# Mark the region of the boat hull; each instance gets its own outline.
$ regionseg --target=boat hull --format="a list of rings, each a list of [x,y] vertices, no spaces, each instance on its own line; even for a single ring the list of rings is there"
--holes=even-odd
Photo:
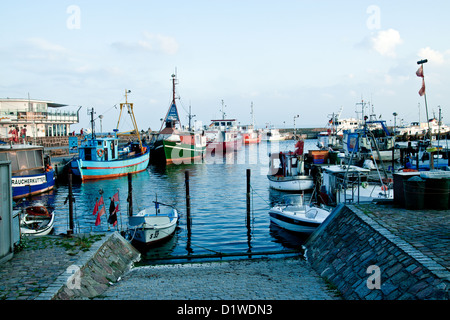
[[[156,143],[152,149],[152,156],[151,154],[152,161],[159,163],[174,164],[187,164],[202,160],[205,154],[206,146],[196,146],[192,144],[186,144],[186,143],[163,140]]]
[[[289,212],[284,212],[285,207],[276,206],[269,211],[270,220],[282,228],[293,232],[304,233],[311,233],[315,231],[330,213],[325,210],[318,208],[312,208],[306,205],[304,210],[297,212],[293,211]],[[307,218],[307,215],[305,214],[308,210],[317,215],[316,211],[320,211],[318,219]]]
[[[55,172],[52,168],[52,170],[42,173],[33,175],[19,176],[12,176],[12,181],[13,199],[16,200],[25,197],[42,193],[46,192],[54,188],[55,182]]]
[[[129,173],[135,173],[143,171],[148,167],[150,155],[148,148],[145,154],[131,158],[119,160],[107,161],[89,161],[80,159],[76,159],[71,162],[72,173],[81,178],[81,180],[92,180],[112,178],[123,176]]]
[[[244,144],[257,144],[261,142],[262,137],[263,136],[259,135],[254,136],[256,135],[247,134],[243,134],[243,140]]]
[[[393,156],[392,154],[392,150],[382,150],[384,151],[379,151],[380,155],[380,157],[378,156],[378,152],[374,151],[373,153],[373,157],[377,162],[381,161],[385,162],[392,161]],[[399,149],[395,149],[394,152],[394,160],[398,160],[400,157],[400,151]]]
[[[148,245],[156,243],[168,238],[174,233],[177,225],[178,218],[178,214],[175,209],[171,209],[170,213],[166,214],[148,214],[145,210],[134,216],[129,217],[129,225],[130,227],[128,233],[131,239],[140,243]]]
[[[33,220],[27,222],[31,223],[33,222],[38,223],[39,223],[39,221],[43,222],[43,223],[42,227],[36,229],[34,228],[28,228],[26,222],[25,224],[26,219],[22,223],[20,228],[21,232],[21,234],[29,236],[42,236],[50,234],[53,229],[54,219],[55,215],[52,213],[45,217],[37,217],[37,220]]]
[[[288,177],[268,175],[269,182],[269,186],[275,190],[286,191],[297,192],[306,190],[310,190],[314,188],[314,181],[312,176],[286,176]]]
[[[207,146],[207,152],[210,154],[215,153],[216,155],[218,154],[222,154],[229,153],[241,150],[242,148],[242,139],[238,139],[234,140],[217,142],[214,141],[209,143]]]

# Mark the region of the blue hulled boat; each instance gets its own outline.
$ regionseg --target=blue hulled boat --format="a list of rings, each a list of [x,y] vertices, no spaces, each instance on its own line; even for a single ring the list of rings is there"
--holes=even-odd
[[[87,138],[83,145],[79,147],[79,157],[71,161],[71,165],[72,173],[84,180],[91,180],[117,177],[146,170],[149,162],[150,150],[147,146],[134,142],[130,143],[119,149],[119,139],[116,134],[112,137],[99,138],[91,137]]]
[[[55,184],[55,170],[50,166],[50,157],[44,157],[44,149],[42,146],[30,145],[6,145],[0,145],[0,161],[11,161],[12,183],[13,199],[16,200],[24,197],[41,193],[51,190]]]
[[[115,129],[113,133],[105,137],[96,137],[94,130],[93,109],[91,113],[92,133],[87,136],[78,149],[78,157],[71,161],[71,169],[74,174],[83,180],[92,180],[117,177],[146,170],[150,157],[150,148],[142,143],[134,116],[132,103],[125,102],[120,104],[121,115],[123,107],[128,107],[128,112],[133,119],[134,130],[130,131],[132,135],[137,136],[137,141],[129,143],[119,148],[119,144],[118,129]],[[125,97],[130,91],[126,91]],[[120,115],[119,120],[118,127],[120,122]]]

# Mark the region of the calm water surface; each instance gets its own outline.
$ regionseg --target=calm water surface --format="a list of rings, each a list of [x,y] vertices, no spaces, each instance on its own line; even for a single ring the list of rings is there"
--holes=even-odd
[[[172,165],[161,167],[150,165],[147,170],[132,176],[133,198],[133,209],[135,213],[145,208],[154,206],[153,202],[157,195],[158,201],[176,206],[181,216],[178,227],[174,236],[164,244],[144,252],[144,257],[151,258],[167,255],[183,255],[192,254],[197,255],[221,253],[236,253],[270,251],[297,248],[306,238],[283,230],[270,222],[268,211],[275,203],[281,200],[285,193],[270,189],[267,177],[269,159],[268,152],[294,151],[295,140],[268,143],[264,141],[257,145],[245,145],[240,151],[222,156],[208,157],[201,164],[179,165]],[[120,178],[80,183],[73,181],[75,232],[104,232],[108,230],[127,229],[127,206],[128,182],[127,176]],[[68,228],[68,205],[64,203],[68,195],[68,184],[60,181],[51,193],[31,198],[18,206],[27,205],[38,201],[55,207],[55,234],[66,233]],[[119,211],[117,229],[106,223],[110,199],[118,190],[119,194]],[[99,190],[103,190],[107,214],[103,215],[100,226],[94,226],[96,217],[92,214],[96,198],[100,197]],[[190,180],[191,212],[191,229],[188,233],[186,221],[185,170],[189,170]],[[246,197],[246,169],[251,169],[252,202],[250,220],[247,224]],[[305,152],[317,149],[317,139],[305,140]],[[305,199],[309,199],[310,193],[305,195]]]

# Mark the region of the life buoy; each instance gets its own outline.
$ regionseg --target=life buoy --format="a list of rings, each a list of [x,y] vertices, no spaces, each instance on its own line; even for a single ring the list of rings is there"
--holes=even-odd
[[[104,150],[102,149],[98,149],[97,153],[99,157],[102,157],[104,153]]]
[[[388,186],[384,185],[382,185],[381,190],[383,191],[387,191],[388,190]]]

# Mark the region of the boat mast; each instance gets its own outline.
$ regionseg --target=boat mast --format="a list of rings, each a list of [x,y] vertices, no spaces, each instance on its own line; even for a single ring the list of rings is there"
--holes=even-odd
[[[253,110],[253,102],[251,102],[251,109],[252,125],[253,129],[255,129],[254,113]]]
[[[89,109],[91,110],[88,109],[89,114],[90,112],[91,118],[91,135],[93,139],[95,139],[95,135],[94,118],[93,118],[95,111],[94,113],[94,108]]]
[[[222,120],[225,120],[224,104],[224,100],[223,99],[221,100],[222,104],[221,110],[222,116]]]
[[[171,128],[175,129],[175,125],[177,121],[178,122],[182,125],[179,119],[178,111],[176,105],[176,85],[177,83],[176,74],[172,74],[172,82],[173,88],[172,101],[170,106],[167,112],[163,122],[161,126],[160,132],[163,128],[165,122],[166,129],[167,128]]]
[[[133,103],[128,103],[127,98],[127,94],[132,92],[130,91],[132,90],[126,90],[125,88],[125,99],[126,99],[125,103],[120,103],[120,111],[119,118],[117,126],[117,130],[118,130],[120,122],[120,120],[123,108],[125,105],[128,109],[128,112],[132,121],[134,129],[133,131],[134,131],[137,136],[138,141],[140,146],[141,152],[144,153],[143,148],[142,142],[140,136],[140,135],[137,124],[134,114],[133,109]],[[133,132],[131,131],[130,131],[128,132]]]

